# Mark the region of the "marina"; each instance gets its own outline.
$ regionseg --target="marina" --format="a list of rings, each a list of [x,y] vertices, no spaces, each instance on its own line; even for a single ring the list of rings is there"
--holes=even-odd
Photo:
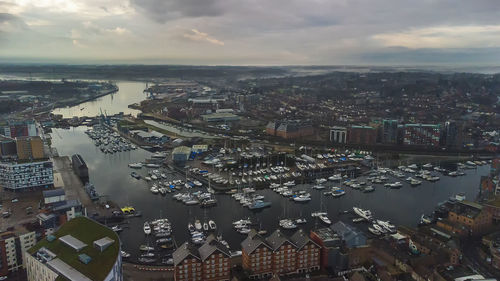
[[[379,221],[389,221],[393,225],[418,225],[422,214],[431,214],[437,204],[459,193],[464,193],[467,198],[472,199],[477,195],[480,176],[488,173],[489,165],[465,163],[458,165],[454,163],[442,163],[438,168],[444,170],[428,169],[429,174],[419,171],[425,167],[409,165],[402,169],[395,167],[391,169],[374,169],[358,178],[349,178],[345,172],[326,175],[318,182],[303,184],[290,178],[279,178],[279,174],[292,173],[285,170],[289,167],[270,166],[269,180],[265,180],[266,173],[254,175],[255,171],[264,169],[253,167],[251,178],[262,178],[260,188],[243,190],[234,185],[235,193],[241,193],[240,201],[228,194],[212,193],[208,185],[194,179],[187,179],[186,175],[154,163],[146,165],[144,160],[153,158],[153,153],[142,149],[118,151],[114,153],[103,153],[85,133],[87,126],[68,129],[54,129],[52,136],[52,145],[62,155],[80,154],[87,162],[90,178],[98,194],[105,194],[119,206],[132,206],[143,216],[137,217],[130,213],[129,226],[118,232],[123,243],[123,250],[130,255],[129,259],[146,263],[156,263],[167,262],[171,250],[156,247],[156,242],[166,242],[165,237],[155,237],[154,225],[150,234],[145,234],[145,222],[149,223],[160,218],[168,218],[173,246],[188,240],[202,241],[202,235],[190,233],[188,222],[199,232],[211,231],[217,235],[221,235],[233,249],[238,249],[240,243],[251,228],[271,232],[279,226],[286,231],[299,227],[307,231],[313,228],[326,226],[339,220],[350,222],[360,219],[358,226],[371,232],[367,227],[379,232],[373,225],[354,213],[353,207],[371,211]],[[142,256],[141,245],[148,245],[161,253],[159,257]],[[250,178],[249,171],[238,180],[242,184]],[[249,218],[249,221],[240,221],[236,232],[233,222]],[[251,202],[247,207],[240,202],[243,197]],[[462,172],[463,176],[448,175],[451,171]],[[422,183],[412,186],[410,177]],[[297,167],[298,174],[305,167],[300,163]],[[281,217],[286,207],[287,217]],[[116,95],[121,95],[122,87]],[[386,205],[379,202],[391,202]],[[209,180],[215,182],[217,177]],[[315,211],[317,216],[311,216]]]

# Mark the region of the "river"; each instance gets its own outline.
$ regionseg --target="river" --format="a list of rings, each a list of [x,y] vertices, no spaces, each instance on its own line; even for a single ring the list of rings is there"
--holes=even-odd
[[[146,87],[146,83],[123,81],[115,82],[118,87],[118,92],[100,97],[96,99],[74,106],[54,109],[53,114],[61,114],[65,118],[70,118],[74,116],[82,117],[83,116],[91,117],[100,115],[102,110],[103,114],[111,115],[122,112],[126,114],[131,114],[135,116],[141,111],[128,108],[128,105],[139,102],[145,99],[147,94],[142,92]]]
[[[347,189],[347,194],[340,198],[326,197],[322,195],[323,191],[314,190],[307,186],[299,186],[294,189],[306,189],[312,194],[312,200],[308,203],[296,203],[284,198],[270,190],[261,190],[257,191],[273,203],[271,207],[255,212],[245,209],[229,195],[216,195],[218,206],[204,210],[198,206],[186,206],[174,200],[171,193],[164,196],[152,194],[149,190],[149,184],[143,180],[136,180],[130,176],[131,169],[127,167],[127,163],[143,161],[150,156],[149,152],[140,149],[112,154],[103,154],[85,133],[86,126],[68,129],[55,129],[56,133],[52,133],[52,144],[58,151],[60,155],[80,154],[87,163],[91,182],[95,184],[97,191],[121,206],[130,205],[143,212],[142,218],[130,219],[129,227],[120,234],[124,249],[133,254],[138,255],[138,245],[150,242],[143,232],[142,227],[144,221],[164,216],[172,222],[174,238],[179,245],[188,239],[187,222],[196,219],[215,219],[220,233],[226,239],[234,250],[240,250],[240,242],[246,237],[232,230],[232,221],[246,217],[250,217],[259,222],[263,228],[271,232],[277,228],[279,219],[285,215],[289,217],[304,217],[309,222],[301,227],[307,231],[315,227],[323,226],[320,222],[313,220],[309,213],[320,210],[321,201],[329,215],[330,219],[334,222],[340,219],[349,221],[353,216],[352,214],[340,215],[341,211],[352,210],[353,205],[372,210],[376,218],[389,219],[395,224],[416,225],[422,213],[431,213],[437,204],[460,192],[465,192],[468,199],[473,200],[478,192],[480,177],[489,173],[489,165],[466,171],[466,176],[456,178],[441,176],[441,180],[434,183],[426,182],[417,187],[411,187],[405,183],[402,189],[390,189],[380,186],[373,193],[363,193],[358,190]],[[56,111],[68,117],[73,113],[78,116],[96,114],[102,110],[110,114],[121,112],[136,113],[127,108],[128,104],[137,102],[144,98],[142,91],[144,84],[132,82],[119,82],[120,91],[111,96],[107,96],[81,105]],[[175,174],[168,174],[168,181],[183,177]],[[144,168],[139,173],[146,176],[146,169]],[[359,225],[362,229],[367,226]]]

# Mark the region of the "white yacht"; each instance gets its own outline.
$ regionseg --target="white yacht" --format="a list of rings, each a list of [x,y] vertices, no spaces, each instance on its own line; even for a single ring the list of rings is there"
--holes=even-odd
[[[318,178],[320,179],[316,179],[316,183],[319,184],[321,184],[327,182],[327,179],[323,178]]]
[[[216,224],[214,220],[209,220],[209,224],[210,230],[215,231],[217,228]]]
[[[292,220],[288,219],[281,219],[279,223],[280,227],[284,228],[285,229],[293,229],[297,228],[297,225]]]
[[[202,225],[200,221],[198,220],[196,220],[194,224],[196,230],[200,231],[201,229],[202,231]]]
[[[372,227],[378,231],[382,234],[387,232],[383,227],[375,223],[374,224],[373,222]]]
[[[368,227],[368,230],[373,234],[378,236],[381,235],[381,232],[371,227]]]
[[[311,213],[311,216],[314,217],[318,217],[322,215],[327,215],[327,214],[326,212],[322,212],[319,211]]]
[[[342,175],[340,174],[336,174],[331,176],[328,178],[328,180],[333,181],[341,181],[342,179]]]
[[[377,220],[376,223],[382,227],[386,230],[392,233],[396,232],[396,227],[388,221]]]
[[[150,226],[148,222],[145,222],[143,226],[143,230],[146,235],[147,235],[151,234],[151,230],[152,231]]]
[[[370,210],[364,210],[360,208],[357,207],[353,207],[354,212],[359,216],[369,221],[372,219],[372,214]]]
[[[308,193],[306,194],[302,194],[298,196],[294,197],[293,198],[294,201],[299,202],[306,202],[311,200],[310,194]]]
[[[131,168],[136,169],[141,169],[143,166],[143,164],[139,162],[135,163],[130,163],[127,165]]]
[[[328,218],[326,214],[322,214],[318,216],[321,221],[326,224],[329,225],[331,224],[331,220]]]

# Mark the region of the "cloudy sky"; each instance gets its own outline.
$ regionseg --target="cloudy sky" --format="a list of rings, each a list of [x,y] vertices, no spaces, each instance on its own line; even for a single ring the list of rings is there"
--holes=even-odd
[[[273,0],[0,0],[0,61],[102,63],[228,64],[245,65],[329,64],[476,64],[490,65],[500,61],[500,0]]]

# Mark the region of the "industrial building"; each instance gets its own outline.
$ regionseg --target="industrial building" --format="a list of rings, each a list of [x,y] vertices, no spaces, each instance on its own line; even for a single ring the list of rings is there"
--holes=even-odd
[[[153,145],[162,145],[168,142],[170,139],[167,135],[154,131],[148,132],[140,130],[132,130],[134,131],[130,131],[130,135],[136,140],[139,142],[148,144]]]
[[[213,113],[209,114],[201,115],[202,119],[206,122],[226,122],[239,121],[240,119],[240,117],[239,116],[232,113],[224,112],[226,113]]]
[[[85,162],[82,157],[78,154],[74,154],[72,157],[72,165],[73,169],[76,174],[84,184],[88,182],[89,179],[88,168]]]
[[[18,163],[14,162],[0,163],[0,186],[6,189],[16,190],[28,188],[34,188],[41,187],[45,188],[53,186],[54,179],[53,174],[53,165],[52,161],[37,161],[39,162]]]
[[[180,147],[176,147],[172,152],[172,158],[173,162],[180,164],[183,163],[188,160],[191,154],[191,149],[190,147],[182,146],[178,146]]]
[[[30,281],[53,281],[57,280],[100,281],[119,281],[123,280],[122,268],[122,262],[120,252],[120,241],[118,235],[113,231],[105,226],[85,217],[77,217],[62,225],[60,229],[52,235],[48,236],[26,251],[26,264],[28,279]]]

